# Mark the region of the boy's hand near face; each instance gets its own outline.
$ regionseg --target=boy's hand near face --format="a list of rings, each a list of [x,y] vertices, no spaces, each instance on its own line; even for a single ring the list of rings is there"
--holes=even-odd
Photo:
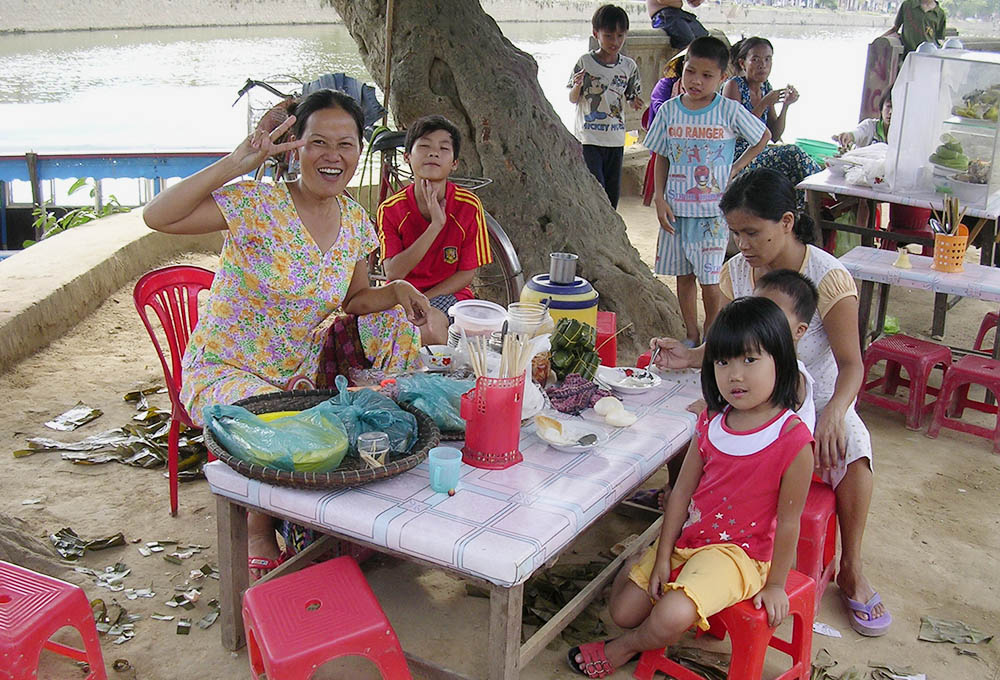
[[[446,221],[445,202],[445,198],[431,180],[421,179],[419,186],[428,207],[431,219],[431,226],[436,227],[440,230],[444,225]]]

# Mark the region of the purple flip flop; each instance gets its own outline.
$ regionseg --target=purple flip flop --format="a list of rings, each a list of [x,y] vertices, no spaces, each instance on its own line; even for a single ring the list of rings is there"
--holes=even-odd
[[[878,637],[886,634],[892,622],[892,617],[888,610],[881,616],[872,618],[872,611],[881,601],[880,595],[876,592],[867,602],[862,603],[850,598],[845,594],[841,593],[843,602],[848,609],[850,624],[855,631],[862,635],[870,637]],[[868,619],[863,619],[858,616],[859,613],[866,615]]]

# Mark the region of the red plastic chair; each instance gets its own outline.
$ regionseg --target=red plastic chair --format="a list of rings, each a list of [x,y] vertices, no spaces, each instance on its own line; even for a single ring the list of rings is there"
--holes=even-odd
[[[874,404],[885,409],[906,414],[906,429],[920,430],[922,417],[934,408],[934,402],[925,403],[927,395],[939,395],[939,389],[927,385],[930,374],[936,366],[940,366],[946,377],[951,365],[952,356],[949,347],[899,334],[881,338],[870,345],[865,352],[863,380],[867,381],[871,368],[880,361],[886,361],[886,369],[882,377],[862,384],[857,398],[861,402]],[[889,397],[894,396],[899,386],[909,387],[908,401],[903,403]],[[886,396],[877,395],[874,390],[883,384]],[[910,379],[901,378],[901,369],[905,369]]]
[[[1000,361],[973,355],[966,355],[954,364],[945,375],[940,395],[935,405],[932,421],[926,434],[929,438],[936,438],[943,427],[964,432],[988,439],[993,442],[993,452],[1000,455],[1000,415],[998,415],[995,428],[991,429],[959,420],[967,407],[984,413],[998,414],[997,405],[967,398],[971,384],[981,385],[994,394],[1000,394]]]
[[[816,584],[815,606],[818,610],[825,589],[834,576],[837,532],[836,501],[833,489],[823,482],[814,480],[811,485],[800,520],[800,532],[796,550],[795,569],[811,578]]]
[[[975,350],[983,351],[986,337],[990,330],[996,330],[1000,319],[1000,315],[994,312],[988,312],[984,317],[981,323],[974,345]],[[996,333],[994,339],[994,349],[1000,339],[1000,333]]]
[[[178,509],[178,446],[180,423],[196,428],[180,399],[182,380],[181,361],[192,331],[198,320],[198,293],[210,288],[214,277],[214,272],[203,268],[185,265],[175,265],[152,271],[140,278],[135,287],[133,296],[137,311],[150,336],[161,363],[168,392],[172,406],[171,423],[168,439],[168,466],[171,516],[176,516]],[[154,310],[160,322],[169,347],[170,359],[168,363],[146,311],[147,306]]]
[[[251,668],[254,679],[266,673],[267,678],[286,680],[309,680],[317,667],[333,659],[350,655],[362,656],[371,660],[386,680],[411,680],[411,675],[397,637],[356,562],[350,557],[339,557],[251,587],[244,594],[242,610]]]
[[[106,680],[107,677],[91,606],[82,588],[0,560],[0,678],[7,680],[36,680],[40,656],[43,648],[76,661],[88,663],[89,671],[84,680]],[[85,649],[81,650],[49,640],[57,631],[66,626],[74,627],[82,638]]]
[[[751,600],[740,602],[708,618],[711,627],[708,633],[720,639],[728,633],[731,639],[732,655],[727,679],[732,680],[760,680],[768,647],[772,647],[791,656],[792,666],[774,680],[809,680],[811,672],[811,652],[815,599],[815,586],[812,579],[792,569],[786,583],[786,592],[789,596],[790,612],[793,622],[792,641],[786,641],[774,636],[775,629],[768,626],[766,608],[755,609]],[[657,671],[679,680],[704,680],[704,677],[667,658],[666,649],[644,651],[632,676],[638,680],[652,680]]]

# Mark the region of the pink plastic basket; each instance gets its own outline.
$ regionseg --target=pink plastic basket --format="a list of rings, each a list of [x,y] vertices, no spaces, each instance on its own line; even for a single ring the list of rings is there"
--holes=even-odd
[[[461,399],[460,414],[466,422],[466,435],[462,461],[472,466],[487,469],[504,469],[522,461],[523,457],[518,449],[525,375],[514,378],[478,378],[474,389],[464,394]]]

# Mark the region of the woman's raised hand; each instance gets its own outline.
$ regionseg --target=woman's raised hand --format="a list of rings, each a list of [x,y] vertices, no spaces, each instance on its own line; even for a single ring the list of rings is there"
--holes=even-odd
[[[678,370],[692,367],[694,363],[691,350],[679,341],[672,338],[654,338],[650,340],[650,350],[659,347],[660,350],[654,361],[656,368]]]
[[[277,116],[272,115],[273,108],[264,117],[253,132],[230,154],[236,164],[240,174],[248,174],[256,170],[268,157],[300,148],[305,145],[305,140],[295,140],[279,144],[275,142],[295,123],[295,116],[289,116],[272,129],[268,130],[271,125],[276,122]]]
[[[784,96],[782,100],[786,107],[798,101],[800,96],[796,88],[789,84],[784,89]]]
[[[773,89],[761,99],[761,103],[766,108],[770,108],[783,100],[785,96],[785,89]]]

